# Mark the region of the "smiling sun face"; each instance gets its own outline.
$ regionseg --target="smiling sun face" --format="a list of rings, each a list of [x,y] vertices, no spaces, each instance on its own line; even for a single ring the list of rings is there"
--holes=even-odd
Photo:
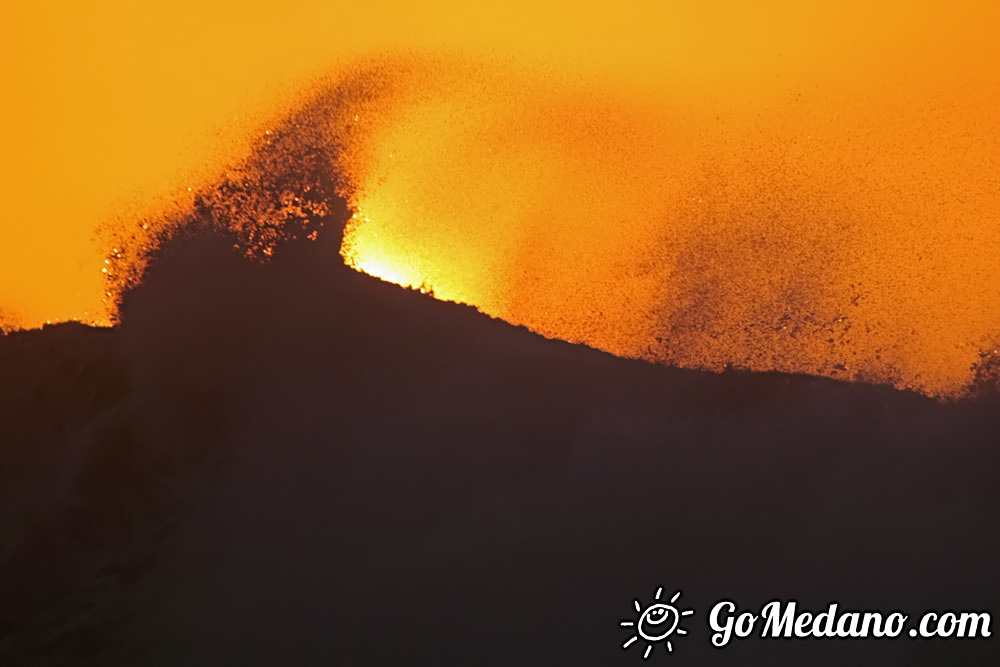
[[[680,616],[677,610],[668,604],[654,604],[643,611],[638,621],[637,632],[640,637],[650,642],[660,641],[672,634],[678,625]]]
[[[634,601],[635,610],[638,615],[635,620],[624,620],[620,622],[621,627],[633,627],[637,632],[622,645],[623,649],[627,649],[634,643],[641,639],[646,642],[646,648],[642,659],[647,659],[652,652],[655,643],[664,642],[668,652],[672,652],[673,648],[672,643],[667,639],[672,635],[685,635],[686,631],[679,627],[681,617],[692,615],[695,611],[690,609],[679,611],[674,605],[681,596],[681,592],[677,590],[668,603],[659,602],[663,591],[662,587],[656,591],[653,603],[644,608],[638,600]]]

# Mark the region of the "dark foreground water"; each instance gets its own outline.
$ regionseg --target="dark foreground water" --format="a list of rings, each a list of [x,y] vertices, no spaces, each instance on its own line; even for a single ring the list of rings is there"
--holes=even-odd
[[[731,372],[717,375],[663,368],[540,337],[473,311],[371,279],[332,262],[340,238],[282,244],[269,264],[251,263],[232,250],[230,240],[205,232],[174,241],[123,306],[123,324],[109,331],[68,325],[0,337],[0,665],[641,665],[644,643],[621,650],[633,631],[618,624],[636,615],[632,601],[651,602],[657,587],[684,592],[678,604],[695,610],[669,655],[657,644],[648,665],[998,665],[999,639],[734,640],[724,650],[711,647],[708,612],[722,598],[752,611],[777,598],[811,609],[901,610],[915,620],[926,610],[1000,610],[1000,447],[1000,404],[994,395],[951,405],[889,389],[796,376]]]

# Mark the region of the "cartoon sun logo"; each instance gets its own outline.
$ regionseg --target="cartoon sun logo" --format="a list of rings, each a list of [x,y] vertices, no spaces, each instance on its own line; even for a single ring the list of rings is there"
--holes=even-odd
[[[679,626],[682,617],[694,614],[694,609],[679,610],[674,605],[682,594],[679,590],[670,598],[669,603],[660,602],[663,591],[662,586],[656,590],[653,603],[644,608],[638,599],[633,602],[637,616],[633,621],[628,619],[620,621],[620,626],[634,628],[636,633],[623,643],[622,648],[627,649],[634,643],[641,639],[647,643],[642,659],[648,659],[656,643],[663,642],[668,652],[673,652],[673,646],[669,638],[673,635],[686,635],[687,631]]]

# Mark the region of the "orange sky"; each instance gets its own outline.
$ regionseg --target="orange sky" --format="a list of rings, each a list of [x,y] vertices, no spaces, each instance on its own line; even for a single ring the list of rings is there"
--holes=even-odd
[[[401,51],[470,56],[500,70],[531,72],[542,114],[507,89],[520,74],[494,78],[495,96],[457,91],[451,101],[485,110],[492,133],[522,127],[534,140],[511,143],[508,162],[486,175],[475,160],[449,175],[455,185],[479,188],[478,208],[464,209],[431,192],[411,167],[387,167],[385,160],[356,165],[356,186],[383,175],[391,186],[363,203],[371,210],[395,206],[398,192],[424,193],[426,211],[445,217],[455,256],[490,258],[491,251],[461,233],[492,202],[490,192],[533,187],[520,168],[527,166],[541,192],[521,193],[556,216],[580,216],[566,201],[574,177],[591,190],[611,173],[619,178],[591,202],[603,214],[626,207],[633,224],[616,240],[628,254],[667,210],[677,213],[676,194],[707,185],[694,163],[713,161],[731,205],[745,201],[756,186],[733,155],[738,152],[761,159],[817,123],[826,125],[817,151],[806,151],[804,172],[786,178],[785,212],[802,213],[796,187],[826,188],[831,170],[851,161],[880,185],[878,203],[894,222],[881,227],[859,222],[868,239],[841,259],[866,268],[841,274],[895,286],[868,298],[869,324],[883,321],[888,304],[914,299],[901,326],[910,328],[920,312],[947,302],[950,314],[905,342],[894,367],[952,355],[949,368],[966,362],[971,352],[955,355],[942,349],[979,345],[993,323],[993,291],[971,298],[974,274],[993,276],[982,245],[991,243],[996,201],[978,168],[996,166],[995,81],[997,10],[989,3],[831,3],[763,2],[473,3],[445,0],[429,3],[179,2],[153,7],[126,2],[20,4],[7,8],[0,30],[0,85],[8,102],[0,108],[5,136],[0,219],[0,319],[28,326],[65,319],[103,322],[101,261],[107,250],[94,239],[98,225],[157,210],[245,153],[250,135],[286,108],[313,78],[369,56]],[[466,299],[545,332],[635,354],[635,332],[616,342],[611,332],[537,306],[567,291],[554,287],[514,300],[493,284]],[[916,297],[936,283],[899,278],[899,268],[872,270],[915,255],[928,234],[897,234],[936,201],[935,192],[969,202],[938,221],[959,231],[933,244],[948,250],[921,269],[953,273],[929,303]],[[414,151],[439,138],[442,151],[467,150],[471,140],[434,123],[451,122],[441,108],[409,113],[368,139],[370,147],[406,139]],[[652,165],[676,147],[681,141],[684,167],[672,181],[677,190],[650,191]],[[649,276],[603,294],[604,301],[662,298]],[[730,354],[701,339],[675,361],[714,366]],[[851,191],[838,194],[864,220],[881,220],[864,193]],[[588,128],[615,111],[629,134],[622,141]],[[688,242],[719,248],[747,231],[731,220],[716,239],[688,238]],[[644,308],[620,308],[620,319],[651,336]],[[427,269],[439,283],[461,268],[459,259]],[[568,257],[556,258],[545,273],[566,282]],[[580,246],[584,261],[593,263],[606,239]],[[832,137],[836,132],[869,133],[863,146]],[[762,267],[744,263],[742,279],[761,282]],[[761,344],[754,337],[720,344],[728,349]],[[505,266],[505,286],[540,278],[512,276]],[[518,267],[543,261],[521,250]],[[789,355],[786,341],[773,341],[773,355]],[[646,258],[677,269],[677,256]],[[858,354],[869,356],[885,345],[876,340]],[[804,362],[782,362],[792,369],[814,363],[810,352]],[[715,135],[710,117],[718,116],[725,132]],[[396,229],[406,229],[411,221],[399,214]],[[759,313],[733,312],[731,318],[761,317]],[[780,366],[765,354],[761,367]],[[490,247],[510,246],[514,235]],[[691,132],[678,140],[677,126]]]
[[[789,3],[791,10],[776,3],[736,12],[725,3],[685,10],[664,2],[596,4],[508,2],[488,6],[448,0],[429,3],[227,2],[186,1],[168,3],[98,2],[86,3],[13,3],[0,24],[0,81],[6,102],[0,110],[5,139],[0,195],[5,203],[0,221],[0,309],[19,312],[25,324],[65,318],[93,318],[100,309],[100,252],[90,244],[95,225],[113,216],[157,206],[155,202],[218,168],[219,162],[240,153],[242,139],[291,96],[305,78],[362,55],[401,49],[474,52],[555,61],[571,76],[581,72],[602,72],[614,80],[669,81],[676,79],[702,80],[707,73],[736,71],[768,66],[778,58],[791,62],[831,18],[841,25],[849,22]],[[887,12],[863,29],[868,48]]]

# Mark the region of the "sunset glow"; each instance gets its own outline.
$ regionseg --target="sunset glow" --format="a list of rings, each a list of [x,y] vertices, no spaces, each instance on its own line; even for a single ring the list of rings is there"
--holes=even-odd
[[[957,3],[944,10],[911,3],[806,8],[800,3],[699,3],[697,9],[664,3],[547,7],[521,2],[497,10],[442,0],[432,7],[254,3],[209,10],[196,3],[173,4],[169,12],[110,2],[90,11],[18,8],[3,30],[3,85],[18,102],[2,111],[8,134],[1,194],[8,206],[0,221],[0,327],[14,328],[72,319],[108,325],[115,315],[106,262],[123,229],[138,235],[168,211],[190,209],[195,194],[255,148],[268,126],[321,87],[367,75],[370,95],[352,102],[329,132],[339,148],[343,190],[354,210],[341,253],[348,264],[376,277],[462,303],[544,334],[625,355],[693,368],[775,370],[890,383],[936,395],[957,395],[973,378],[973,369],[1000,341],[1000,83],[996,78],[998,9]]]
[[[846,72],[754,96],[684,94],[671,99],[637,95],[612,87],[578,87],[482,68],[440,67],[411,74],[421,85],[401,92],[364,132],[349,134],[352,159],[345,165],[354,204],[366,213],[351,222],[343,253],[351,265],[392,282],[433,290],[437,297],[459,301],[552,337],[588,344],[614,353],[697,368],[777,370],[889,383],[943,396],[959,392],[1000,332],[1000,203],[996,81],[938,75],[914,53],[914,61],[863,79]]]

